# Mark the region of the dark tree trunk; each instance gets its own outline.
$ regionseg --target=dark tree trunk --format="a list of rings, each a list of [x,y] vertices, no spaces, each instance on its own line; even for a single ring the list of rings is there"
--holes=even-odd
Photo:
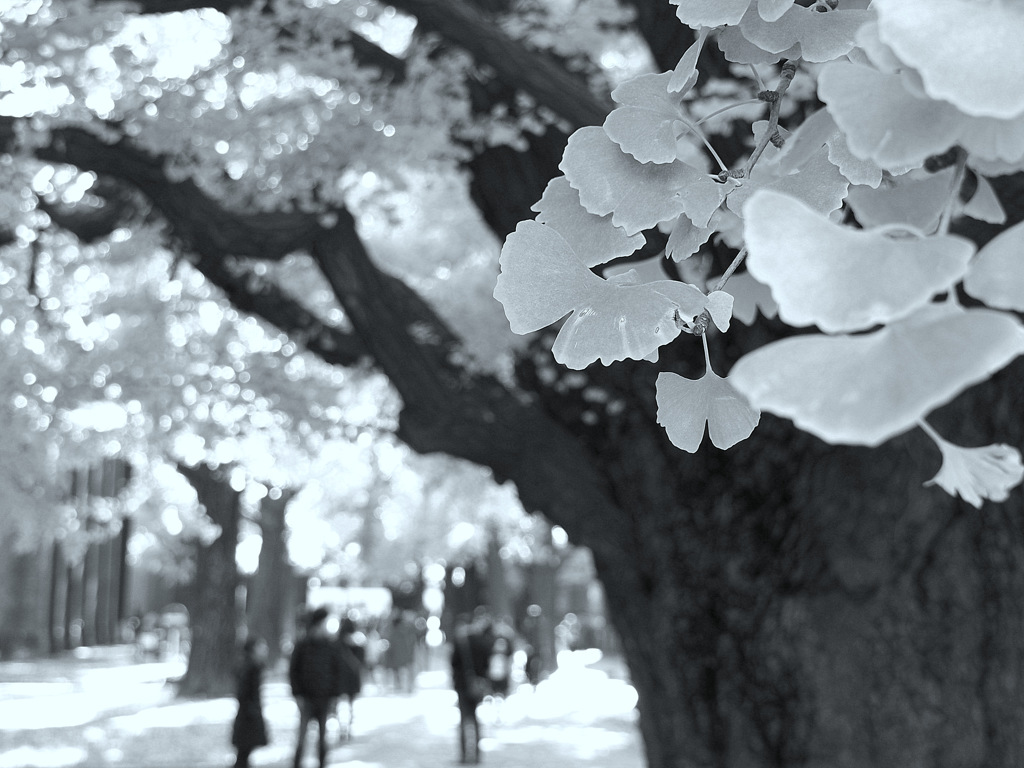
[[[248,603],[249,632],[253,635],[265,639],[269,646],[271,663],[275,662],[280,656],[285,635],[285,615],[291,603],[289,597],[290,589],[294,576],[288,560],[285,533],[285,513],[287,505],[295,494],[295,490],[283,490],[278,498],[265,497],[261,503],[259,522],[262,534],[262,542],[257,571],[253,578]]]
[[[178,469],[195,489],[208,517],[220,528],[220,534],[211,543],[195,540],[196,567],[190,603],[191,648],[187,672],[180,683],[179,694],[188,697],[210,697],[228,695],[233,689],[233,667],[239,623],[236,608],[236,594],[239,583],[236,556],[240,510],[240,493],[232,488],[229,481],[229,471],[224,468],[213,469],[203,464],[192,467],[179,464]]]

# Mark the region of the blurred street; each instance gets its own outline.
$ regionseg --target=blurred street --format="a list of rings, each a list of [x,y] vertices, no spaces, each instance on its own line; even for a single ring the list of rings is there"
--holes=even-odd
[[[59,659],[0,663],[0,768],[55,768],[124,766],[134,768],[173,768],[234,765],[229,731],[237,707],[233,698],[194,701],[174,699],[172,684],[165,682],[184,672],[181,663],[134,662],[129,648],[120,646]],[[558,670],[536,687],[521,685],[501,704],[488,701],[481,706],[483,764],[495,768],[585,766],[589,768],[642,768],[643,758],[635,718],[636,693],[625,681],[620,662],[601,658],[597,650],[561,654]],[[333,739],[329,765],[357,768],[436,768],[457,764],[456,733],[458,713],[443,657],[437,656],[428,670],[420,673],[414,694],[391,692],[369,682],[356,704],[352,740],[341,743],[337,722],[330,722]],[[253,766],[290,766],[298,713],[281,673],[271,674],[263,688],[265,712],[271,732],[271,745],[256,751],[251,760]],[[316,765],[311,731],[305,766]]]

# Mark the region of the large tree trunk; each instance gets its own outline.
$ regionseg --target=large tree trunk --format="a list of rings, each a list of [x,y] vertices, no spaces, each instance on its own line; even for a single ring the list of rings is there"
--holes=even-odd
[[[588,383],[628,397],[633,407],[590,428],[590,442],[632,529],[619,552],[594,558],[640,699],[641,727],[651,768],[844,768],[964,766],[1009,768],[1024,765],[1024,527],[1020,489],[1004,504],[978,511],[935,488],[920,487],[938,470],[939,454],[920,433],[906,434],[875,450],[830,446],[768,415],[751,438],[724,453],[705,444],[695,457],[676,451],[653,424],[655,365],[625,364],[611,370],[593,369]],[[1015,394],[1024,366],[1021,362],[937,414],[933,423],[969,445],[995,433],[1014,445],[1024,440]],[[578,390],[548,388],[545,404],[553,414],[580,413]]]
[[[284,490],[277,498],[265,497],[261,503],[259,520],[262,536],[262,542],[257,571],[252,581],[252,588],[248,603],[249,631],[251,635],[262,638],[268,642],[271,664],[280,657],[285,634],[285,614],[291,604],[289,597],[294,577],[287,555],[285,513],[287,505],[296,494],[295,490]]]
[[[239,618],[236,609],[236,594],[239,583],[236,555],[240,509],[240,493],[231,488],[228,469],[213,469],[203,464],[192,467],[179,464],[178,469],[195,489],[207,515],[221,530],[213,542],[195,541],[196,566],[189,604],[191,635],[191,647],[187,671],[180,684],[179,694],[183,696],[222,696],[230,693],[234,686],[233,674]]]

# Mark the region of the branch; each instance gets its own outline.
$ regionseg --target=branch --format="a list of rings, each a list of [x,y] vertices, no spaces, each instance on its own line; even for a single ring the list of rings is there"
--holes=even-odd
[[[401,281],[382,272],[372,262],[355,229],[355,221],[347,210],[334,211],[335,224],[323,226],[316,216],[303,213],[240,214],[225,208],[191,181],[173,182],[165,176],[163,160],[143,153],[124,139],[109,145],[79,127],[54,130],[51,144],[36,151],[40,158],[114,176],[134,186],[166,220],[180,248],[196,254],[195,265],[242,310],[256,312],[331,362],[352,362],[356,356],[369,355],[393,383],[404,401],[398,436],[420,453],[442,452],[491,468],[499,480],[513,479],[525,509],[542,511],[555,522],[570,525],[595,552],[617,553],[628,536],[625,519],[590,454],[572,433],[492,376],[467,370],[453,359],[459,340],[420,296]],[[299,251],[308,251],[323,271],[353,327],[352,335],[323,326],[310,333],[316,319],[241,266],[245,259],[277,258]]]

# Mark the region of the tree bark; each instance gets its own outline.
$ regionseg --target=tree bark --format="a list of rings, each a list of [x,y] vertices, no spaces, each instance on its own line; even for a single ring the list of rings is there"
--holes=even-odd
[[[240,623],[236,608],[236,596],[239,583],[236,556],[240,510],[240,493],[232,488],[229,481],[229,471],[224,468],[214,469],[202,464],[192,468],[179,463],[178,469],[195,489],[207,515],[220,529],[219,535],[210,544],[198,539],[194,542],[196,566],[191,600],[187,606],[190,615],[191,647],[187,671],[180,684],[179,694],[188,697],[211,697],[229,695],[234,687],[233,668],[236,652],[236,639]]]
[[[287,554],[285,515],[287,505],[295,495],[295,490],[284,490],[278,498],[265,497],[261,503],[259,521],[262,537],[262,545],[259,556],[258,569],[253,579],[248,609],[249,632],[254,636],[262,638],[268,642],[271,665],[280,658],[285,631],[285,612],[290,604],[289,593],[294,578]]]

